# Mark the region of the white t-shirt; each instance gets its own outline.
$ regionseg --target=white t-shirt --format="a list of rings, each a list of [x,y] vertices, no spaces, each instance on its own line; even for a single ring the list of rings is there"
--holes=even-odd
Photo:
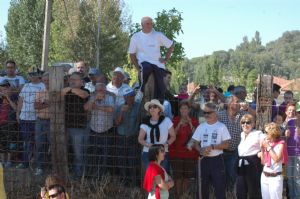
[[[172,121],[167,117],[165,117],[165,119],[160,123],[159,127],[160,131],[160,135],[159,142],[156,141],[156,137],[154,136],[154,144],[166,144],[166,143],[168,139],[168,132],[169,130],[173,125]],[[150,133],[151,129],[150,127],[144,124],[141,124],[140,127],[142,129],[146,132],[146,141],[147,143],[151,143]],[[144,145],[143,150],[144,152],[148,152],[149,150],[149,148],[145,146]],[[150,119],[150,123],[154,125],[155,123],[156,125],[157,121],[156,122],[152,122]],[[166,148],[165,151],[168,152],[168,148]],[[155,131],[154,134],[155,135]]]
[[[146,61],[159,67],[164,69],[165,65],[159,62],[159,58],[161,58],[160,47],[163,46],[167,48],[170,48],[173,43],[173,41],[167,38],[163,33],[159,32],[157,32],[153,29],[150,33],[146,34],[141,31],[134,34],[131,39],[128,51],[129,54],[136,54],[138,61],[138,62],[140,66],[142,62]]]
[[[217,122],[211,125],[206,122],[205,122],[198,126],[193,135],[192,138],[193,139],[199,142],[201,142],[201,147],[205,147],[209,146],[213,144],[215,145],[220,143],[226,140],[230,140],[231,138],[228,130],[226,126],[222,123],[218,121]],[[211,157],[217,156],[223,153],[223,151],[214,149],[207,155]]]
[[[282,172],[282,165],[283,163],[281,159],[279,162],[276,163],[271,157],[271,166],[269,167],[265,165],[263,168],[263,171],[271,173]],[[279,148],[281,145],[282,144],[277,144],[273,149],[276,154],[279,154]]]
[[[238,150],[239,156],[248,156],[255,155],[260,151],[261,147],[261,143],[266,136],[262,131],[257,130],[253,129],[245,138],[245,134],[243,131],[241,134],[241,141],[239,145],[238,146]]]
[[[111,81],[106,87],[107,91],[109,91],[115,94],[116,95],[116,99],[115,104],[116,106],[120,106],[120,105],[125,103],[125,100],[123,96],[124,95],[124,91],[129,88],[131,88],[128,85],[123,83],[121,86],[121,87],[118,88],[113,85],[112,85]]]
[[[0,82],[2,82],[4,80],[8,80],[9,84],[10,82],[11,87],[12,87],[16,88],[21,86],[25,84],[25,79],[21,76],[16,76],[12,78],[7,76],[3,76],[5,77],[0,77]]]
[[[22,120],[28,120],[33,121],[31,120],[36,120],[36,111],[34,107],[34,104],[37,92],[41,91],[45,89],[45,85],[42,83],[35,84],[29,83],[28,83],[24,85],[19,95],[23,100],[23,104],[21,109],[20,118]]]

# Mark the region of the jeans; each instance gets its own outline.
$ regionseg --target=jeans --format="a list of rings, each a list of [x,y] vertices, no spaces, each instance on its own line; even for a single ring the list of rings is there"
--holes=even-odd
[[[168,174],[170,174],[170,167],[169,158],[169,154],[167,151],[165,154],[164,160],[161,162],[161,166],[165,169]],[[145,170],[146,170],[149,164],[148,152],[142,152],[142,159]]]
[[[229,191],[233,192],[234,186],[236,181],[237,173],[237,169],[238,153],[236,149],[235,151],[229,152],[224,152],[223,154],[225,166],[226,180],[226,186]]]
[[[209,198],[209,184],[212,183],[214,190],[216,199],[225,199],[225,188],[226,190],[225,183],[225,171],[224,160],[222,155],[218,155],[220,156],[210,157],[204,157],[201,161],[201,191],[202,197],[203,199],[208,198]]]
[[[35,151],[37,167],[38,168],[42,169],[45,164],[48,148],[47,149],[50,139],[50,120],[45,119],[41,119],[37,118],[35,126],[35,146],[36,144]]]
[[[33,142],[35,127],[35,121],[31,121],[21,120],[20,123],[20,128],[21,138],[23,143],[22,158],[22,163],[26,166],[30,165],[29,164],[29,161],[32,155],[33,147]]]
[[[289,194],[289,198],[291,199],[295,199],[300,198],[300,156],[290,156],[289,158],[288,156],[287,173],[288,180]]]
[[[82,176],[85,166],[85,156],[86,146],[88,142],[88,128],[67,128],[68,135],[69,137],[69,141],[73,151],[73,169],[75,173],[76,176]]]

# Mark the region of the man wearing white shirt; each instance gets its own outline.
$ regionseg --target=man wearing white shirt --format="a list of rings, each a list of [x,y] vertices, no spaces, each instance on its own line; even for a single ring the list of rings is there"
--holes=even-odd
[[[25,79],[21,76],[16,75],[16,70],[17,72],[16,65],[15,61],[11,60],[7,60],[5,64],[6,68],[6,75],[4,77],[0,77],[0,82],[4,81],[2,80],[7,80],[9,83],[14,94],[15,93],[19,93],[22,87],[25,83]]]
[[[124,97],[123,96],[126,89],[130,88],[127,84],[123,83],[125,76],[124,70],[120,67],[117,67],[112,73],[112,80],[106,87],[107,90],[115,95],[115,105],[118,106],[125,103]]]
[[[23,146],[22,163],[16,166],[19,168],[27,168],[29,161],[29,156],[32,151],[31,143],[33,143],[34,134],[35,130],[35,123],[37,118],[36,115],[36,110],[34,106],[35,99],[38,92],[44,90],[45,86],[40,79],[42,72],[38,70],[29,73],[30,83],[26,83],[23,87],[19,95],[17,110],[16,116],[18,121],[20,125],[20,130],[21,138],[23,142]]]
[[[194,133],[192,137],[192,144],[199,152],[203,157],[200,164],[201,170],[201,184],[202,198],[209,198],[209,187],[210,181],[214,187],[216,199],[226,199],[225,192],[225,169],[223,157],[223,149],[227,149],[229,145],[229,141],[231,138],[227,128],[224,124],[218,121],[216,110],[216,105],[213,103],[206,103],[204,106],[203,111],[206,122],[205,122],[198,126]]]
[[[142,91],[144,91],[144,87],[151,73],[154,73],[155,81],[155,90],[154,98],[161,100],[163,100],[166,88],[163,81],[165,74],[165,63],[169,60],[174,49],[174,42],[166,37],[163,33],[155,31],[153,28],[153,20],[149,17],[143,17],[141,21],[142,30],[134,34],[131,39],[128,51],[130,55],[131,61],[135,66],[139,73],[142,72]],[[165,58],[161,58],[160,48],[162,45],[168,49]]]

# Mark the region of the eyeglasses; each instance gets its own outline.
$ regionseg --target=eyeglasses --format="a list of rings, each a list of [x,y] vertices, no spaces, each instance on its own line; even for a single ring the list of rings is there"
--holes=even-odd
[[[214,112],[215,111],[203,111],[204,116],[205,115],[208,115]]]
[[[56,198],[60,193],[61,195],[61,192],[57,192],[57,193],[50,195],[49,194],[49,198]]]
[[[249,125],[253,122],[249,121],[242,121],[241,124],[245,124]]]
[[[148,107],[150,108],[149,109],[155,108],[154,109],[159,107],[156,105],[152,105]]]

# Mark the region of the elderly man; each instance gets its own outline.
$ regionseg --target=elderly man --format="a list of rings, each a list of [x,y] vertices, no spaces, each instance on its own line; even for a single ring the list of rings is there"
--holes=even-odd
[[[117,134],[118,132],[117,141],[117,153],[120,157],[118,159],[118,166],[120,167],[121,175],[124,177],[134,177],[134,163],[137,156],[137,136],[139,128],[138,117],[139,112],[140,104],[139,102],[135,101],[135,92],[132,88],[128,88],[124,90],[124,95],[125,102],[117,107],[115,123],[117,127]]]
[[[120,67],[117,67],[112,73],[112,80],[106,87],[107,91],[108,91],[115,94],[116,100],[116,105],[118,106],[125,102],[123,95],[125,89],[130,88],[127,84],[124,83],[125,74],[124,70]]]
[[[224,123],[229,131],[231,138],[228,149],[227,148],[224,152],[224,157],[226,173],[226,184],[228,189],[232,192],[236,179],[236,175],[235,164],[238,158],[237,147],[239,145],[241,137],[240,135],[242,131],[241,125],[240,124],[240,120],[247,112],[240,109],[240,102],[239,98],[233,95],[229,98],[228,99],[228,105],[227,110],[225,110],[218,112],[218,118],[220,122]]]
[[[89,95],[89,91],[83,87],[84,83],[83,81],[82,74],[78,73],[79,72],[74,72],[69,79],[69,87],[64,88],[61,93],[65,100],[65,120],[66,130],[69,136],[70,143],[74,153],[73,166],[74,172],[77,177],[79,177],[83,174],[84,164],[84,158],[85,146],[87,143],[88,137],[87,114],[84,109],[84,105],[88,100]]]
[[[102,83],[97,83],[95,87],[95,92],[90,98],[88,102],[84,106],[85,110],[91,111],[90,129],[90,134],[89,139],[91,144],[92,158],[88,161],[93,161],[89,164],[92,165],[90,172],[96,172],[97,175],[102,175],[111,168],[112,164],[113,149],[114,141],[113,115],[115,102],[113,97],[106,92],[106,85]],[[101,168],[98,166],[102,166]]]
[[[165,74],[165,64],[170,58],[174,48],[174,43],[169,39],[161,32],[156,32],[153,28],[153,20],[149,17],[143,17],[141,21],[142,30],[134,34],[131,39],[128,51],[130,55],[131,61],[134,65],[140,74],[142,71],[142,78],[141,76],[142,84],[142,91],[144,91],[144,87],[151,73],[154,73],[155,83],[156,81],[154,98],[163,101],[165,93],[166,87],[163,83],[164,78]],[[161,57],[160,48],[162,46],[168,48],[166,55],[164,58]]]
[[[217,109],[214,103],[209,102],[204,105],[203,111],[205,119],[205,122],[197,127],[192,137],[192,144],[200,153],[203,157],[200,163],[201,169],[201,182],[202,198],[209,198],[209,187],[210,181],[214,188],[215,194],[217,199],[225,199],[225,170],[223,156],[223,150],[228,148],[231,137],[225,125],[219,121],[217,115],[216,111]]]
[[[89,71],[88,75],[90,80],[90,82],[85,83],[85,88],[89,90],[90,92],[91,93],[95,92],[95,86],[97,82],[97,80],[100,75],[99,69],[95,68],[90,68]]]

